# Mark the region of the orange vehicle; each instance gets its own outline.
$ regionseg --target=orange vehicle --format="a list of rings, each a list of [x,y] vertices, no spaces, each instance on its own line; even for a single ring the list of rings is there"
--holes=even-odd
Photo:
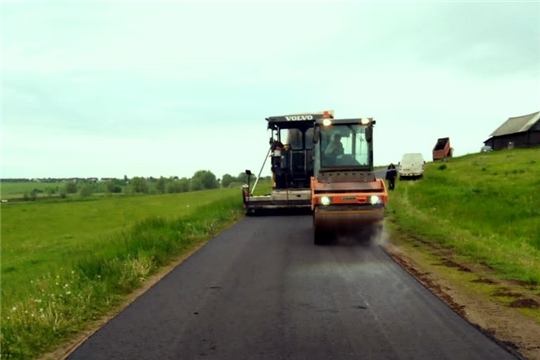
[[[373,171],[373,128],[375,121],[371,118],[335,119],[329,114],[325,112],[323,119],[315,120],[314,137],[314,173],[311,179],[311,208],[313,212],[313,228],[314,244],[319,245],[329,242],[336,236],[353,234],[357,237],[364,234],[369,235],[381,227],[388,198],[387,188],[384,180],[376,177]]]

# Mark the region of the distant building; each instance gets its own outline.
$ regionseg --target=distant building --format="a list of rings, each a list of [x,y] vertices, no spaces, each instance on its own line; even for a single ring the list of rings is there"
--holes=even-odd
[[[534,113],[516,117],[512,117],[508,119],[494,131],[484,143],[487,146],[491,146],[493,150],[497,150],[513,148],[527,148],[536,146],[540,146],[540,111]]]

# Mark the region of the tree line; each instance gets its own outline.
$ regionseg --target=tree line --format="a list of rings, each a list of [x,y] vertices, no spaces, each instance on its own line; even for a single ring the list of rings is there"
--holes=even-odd
[[[248,182],[248,178],[245,173],[241,173],[236,176],[228,174],[224,174],[221,179],[216,177],[214,173],[209,170],[197,170],[191,178],[185,177],[180,178],[176,176],[155,178],[151,177],[147,178],[140,176],[129,178],[125,175],[121,180],[116,178],[101,182],[88,181],[87,179],[78,179],[66,182],[61,186],[50,186],[43,189],[35,189],[30,192],[24,193],[24,200],[37,200],[39,194],[46,195],[46,197],[55,197],[66,198],[68,194],[78,194],[85,198],[95,193],[118,194],[155,194],[178,193],[213,189],[220,188],[239,187]],[[252,175],[251,182],[256,181],[256,176]]]

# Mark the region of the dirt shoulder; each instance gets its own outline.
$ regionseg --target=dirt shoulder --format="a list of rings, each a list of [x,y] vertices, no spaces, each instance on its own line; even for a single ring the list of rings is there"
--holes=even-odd
[[[540,286],[532,286],[499,278],[492,269],[481,264],[459,260],[447,249],[440,249],[415,237],[401,235],[391,231],[392,242],[382,246],[393,259],[427,288],[460,315],[491,338],[519,357],[531,360],[540,360]]]

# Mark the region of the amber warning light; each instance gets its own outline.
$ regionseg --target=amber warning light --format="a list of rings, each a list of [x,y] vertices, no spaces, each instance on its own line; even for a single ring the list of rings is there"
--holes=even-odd
[[[332,122],[331,121],[332,116],[330,115],[328,111],[324,111],[323,116],[323,123],[322,121],[323,126],[327,126],[331,125]]]

